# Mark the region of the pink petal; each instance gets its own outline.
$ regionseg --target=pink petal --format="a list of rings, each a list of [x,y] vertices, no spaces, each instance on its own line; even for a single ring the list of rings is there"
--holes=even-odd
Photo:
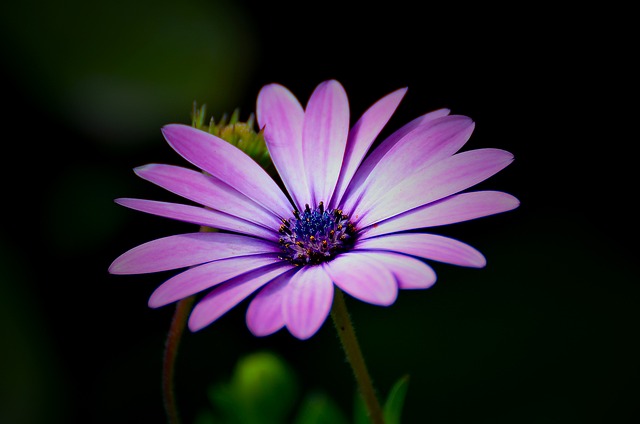
[[[219,233],[206,233],[202,232],[170,236],[145,243],[134,248],[119,256],[110,266],[109,272],[113,274],[139,274],[156,272],[192,266],[224,258],[267,253],[276,253],[280,251],[279,246],[275,243],[256,238],[233,234]]]
[[[288,218],[291,214],[292,206],[282,191],[264,169],[246,154],[236,147],[213,135],[186,125],[172,124],[163,127],[162,132],[169,144],[182,156],[191,163],[215,177],[223,181],[248,197],[281,217]]]
[[[333,204],[337,205],[340,201],[358,167],[374,141],[395,111],[398,105],[408,89],[404,88],[395,91],[382,98],[368,109],[351,129],[348,136],[344,159],[341,171],[333,197],[337,200]]]
[[[468,140],[473,131],[474,125],[473,121],[467,117],[454,115],[435,119],[411,132],[393,147],[389,151],[377,164],[361,187],[362,195],[357,200],[357,207],[354,203],[355,199],[351,198],[345,203],[344,208],[351,211],[352,215],[360,215],[381,197],[407,178],[418,173],[445,158],[449,157],[459,150]]]
[[[365,253],[369,256],[368,257],[386,267],[394,276],[400,289],[425,289],[430,287],[436,282],[436,275],[432,268],[422,261],[413,257],[397,253],[382,251],[369,251]]]
[[[227,214],[213,210],[187,205],[162,202],[149,200],[126,198],[116,199],[117,204],[139,211],[194,224],[209,227],[241,233],[271,240],[278,238],[277,232]]]
[[[325,265],[327,271],[334,283],[341,289],[352,296],[368,303],[384,306],[390,306],[397,298],[398,287],[394,277],[388,269],[375,260],[372,256],[365,252],[351,252],[340,255]]]
[[[454,195],[441,200],[409,211],[372,225],[361,230],[360,237],[367,238],[384,234],[409,230],[450,224],[474,219],[515,209],[519,205],[519,201],[514,197],[506,193],[494,191],[479,191]]]
[[[503,169],[513,161],[513,154],[499,149],[478,149],[460,153],[442,160],[418,173],[405,179],[381,197],[367,210],[353,215],[359,227],[363,228],[372,224],[423,205],[430,203],[468,188],[483,181]]]
[[[302,153],[302,128],[304,117],[304,110],[293,94],[283,86],[276,84],[272,84],[264,86],[259,94],[257,102],[257,117],[260,128],[264,130],[264,135],[270,156],[285,186],[299,209],[303,209],[306,203],[311,203],[310,192],[307,184]]]
[[[263,288],[260,291],[251,302],[247,311],[246,318],[246,322],[249,329],[255,336],[265,336],[274,333],[284,327],[285,323],[283,312],[283,301],[286,295],[286,290],[291,277],[299,269],[297,268],[278,277]]]
[[[343,205],[345,200],[349,198],[358,198],[362,185],[370,173],[381,159],[399,142],[412,132],[425,125],[430,125],[429,123],[434,120],[448,115],[450,111],[447,109],[441,109],[426,114],[413,120],[397,130],[383,141],[370,153],[358,168],[355,174],[351,180],[341,200],[335,204],[339,205]]]
[[[180,196],[216,210],[271,228],[278,228],[281,223],[279,218],[275,215],[225,183],[218,179],[193,170],[175,166],[158,164],[151,164],[134,169],[136,174],[142,178]]]
[[[437,235],[421,233],[403,233],[380,236],[356,241],[355,249],[367,249],[391,251],[461,266],[474,267],[480,268],[486,266],[486,261],[483,255],[478,251],[472,247],[464,243],[450,238]]]
[[[239,276],[214,289],[203,298],[194,308],[189,318],[188,325],[191,331],[197,331],[212,323],[258,289],[283,273],[293,268],[290,264],[280,261],[280,263],[271,267],[258,269]]]
[[[283,314],[286,325],[292,335],[301,340],[307,339],[317,332],[326,319],[330,311],[333,299],[333,284],[323,266],[312,266],[302,268],[291,278],[283,304]]]
[[[149,307],[157,308],[187,297],[226,281],[241,274],[281,262],[275,255],[251,255],[217,260],[187,270],[171,278],[158,287],[151,296],[148,302]]]
[[[345,149],[349,128],[349,106],[347,96],[342,86],[335,79],[320,84],[311,95],[305,111],[302,138],[302,150],[308,183],[311,191],[313,206],[317,205],[320,201],[329,204],[339,176]]]

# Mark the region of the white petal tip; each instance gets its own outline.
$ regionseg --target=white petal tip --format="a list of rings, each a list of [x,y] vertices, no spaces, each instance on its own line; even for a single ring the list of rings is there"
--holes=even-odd
[[[251,326],[247,326],[252,335],[256,337],[265,337],[271,335],[275,333],[283,328],[282,326],[275,329],[260,329],[252,328]]]
[[[191,315],[188,322],[188,327],[191,332],[196,332],[201,330],[210,324],[210,323],[206,322],[202,322],[198,318],[194,319],[194,315]]]
[[[486,258],[483,256],[476,258],[471,262],[470,262],[469,266],[476,268],[484,268],[487,264]]]
[[[156,164],[150,163],[152,164],[148,164],[136,167],[133,170],[136,175],[141,176],[148,171],[157,166],[157,164]]]
[[[148,307],[154,309],[161,308],[159,307],[165,306],[172,302],[173,301],[168,301],[160,296],[159,296],[154,292],[150,297],[148,301]]]
[[[293,331],[290,327],[289,329],[290,333],[297,339],[302,341],[307,340],[313,336],[318,330],[316,330],[312,332],[303,332]]]
[[[108,269],[108,273],[116,275],[120,274],[117,264],[115,262],[111,264]]]
[[[382,299],[381,298],[377,304],[378,305],[383,307],[387,307],[393,305],[397,299],[397,291],[392,298]]]
[[[135,272],[131,272],[131,270],[127,268],[126,263],[127,262],[121,260],[122,256],[117,258],[116,258],[109,267],[108,270],[109,273],[115,275],[121,275],[138,274]]]

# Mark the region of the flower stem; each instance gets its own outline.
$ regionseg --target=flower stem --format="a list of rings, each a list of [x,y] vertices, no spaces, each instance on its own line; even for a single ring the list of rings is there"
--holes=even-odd
[[[174,372],[177,353],[181,338],[192,305],[196,297],[192,296],[177,302],[176,308],[171,322],[169,331],[167,335],[163,360],[163,374],[162,379],[163,401],[169,424],[180,424],[180,419],[175,398],[174,383]]]
[[[353,325],[350,318],[342,291],[338,288],[334,286],[334,299],[331,314],[335,327],[340,339],[348,361],[353,371],[361,394],[364,400],[370,420],[374,424],[384,424],[383,413],[379,403],[359,345],[356,337]]]

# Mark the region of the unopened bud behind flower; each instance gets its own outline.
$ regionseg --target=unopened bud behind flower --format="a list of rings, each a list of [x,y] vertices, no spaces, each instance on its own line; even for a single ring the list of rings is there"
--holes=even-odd
[[[239,109],[236,108],[230,117],[225,113],[217,123],[212,116],[206,125],[206,105],[202,105],[199,109],[194,101],[192,115],[192,126],[196,128],[210,133],[220,138],[237,147],[248,155],[253,159],[272,176],[277,175],[266,145],[262,131],[256,132],[254,128],[255,126],[255,116],[252,112],[246,122],[239,121]]]

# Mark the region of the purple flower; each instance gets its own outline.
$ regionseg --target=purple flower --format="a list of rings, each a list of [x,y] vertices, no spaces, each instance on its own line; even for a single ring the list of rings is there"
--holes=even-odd
[[[247,311],[246,321],[251,333],[262,337],[285,327],[298,339],[308,339],[319,329],[330,312],[335,285],[348,294],[368,303],[386,306],[394,303],[399,289],[425,289],[437,280],[434,271],[422,259],[470,267],[483,267],[487,261],[479,251],[457,240],[414,230],[460,222],[514,209],[520,203],[512,195],[494,191],[462,192],[505,168],[514,158],[508,151],[486,148],[457,153],[471,135],[475,125],[469,117],[450,114],[445,108],[423,115],[394,132],[367,156],[368,150],[403,98],[406,88],[391,93],[372,105],[349,131],[350,112],[346,92],[336,80],[321,83],[312,94],[305,110],[291,92],[279,84],[266,85],[257,99],[257,120],[263,130],[268,150],[290,198],[259,165],[239,149],[217,137],[185,125],[169,124],[161,130],[172,149],[205,173],[171,165],[152,164],[135,169],[136,175],[204,207],[128,198],[115,200],[121,205],[144,212],[223,230],[175,235],[155,240],[129,250],[114,261],[109,272],[116,274],[138,274],[188,268],[160,285],[151,296],[148,305],[154,309],[211,288],[193,309],[188,322],[192,332],[204,328],[256,291]]]

